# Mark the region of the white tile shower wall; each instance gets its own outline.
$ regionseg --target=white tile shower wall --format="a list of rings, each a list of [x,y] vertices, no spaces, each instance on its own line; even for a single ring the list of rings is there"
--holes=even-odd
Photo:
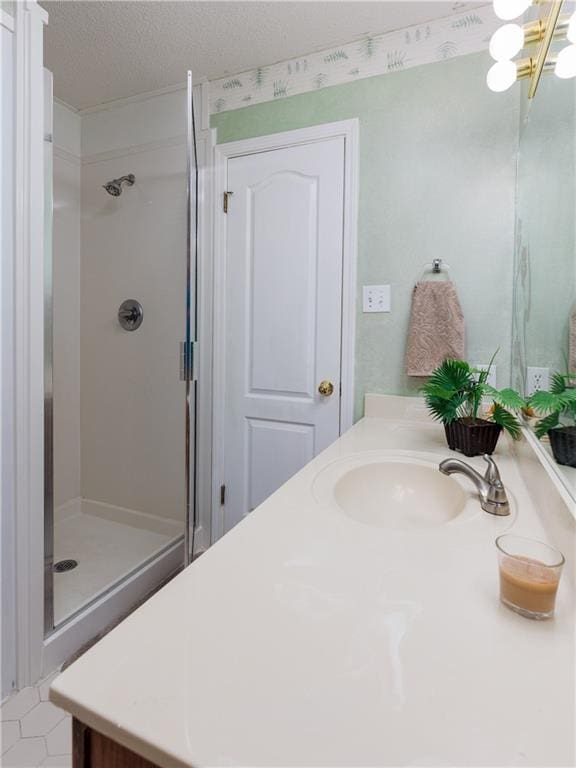
[[[183,338],[185,286],[186,162],[184,143],[121,153],[113,151],[108,159],[89,160],[82,165],[82,355],[81,359],[82,497],[173,520],[184,520],[184,390],[179,378],[179,342]],[[136,332],[125,332],[117,320],[118,306],[127,298],[137,299],[143,305],[144,321]],[[106,181],[128,173],[135,173],[136,183],[116,199],[106,194],[102,187]],[[185,112],[173,133],[183,135]],[[82,120],[93,120],[93,113]]]
[[[54,354],[55,398],[55,505],[64,517],[79,506],[82,498],[170,520],[183,520],[183,392],[178,377],[178,343],[182,336],[185,268],[185,138],[186,115],[185,88],[109,105],[80,114],[57,102],[54,106],[55,165],[54,272],[55,343]],[[116,317],[119,302],[132,296],[144,304],[145,320],[139,332],[132,334],[119,330]],[[135,186],[116,199],[106,195],[101,184],[130,171],[138,177]],[[197,124],[201,122],[200,88],[194,90]]]
[[[75,158],[79,159],[81,155],[81,121],[80,117],[76,111],[66,106],[61,102],[55,100],[53,104],[53,129],[54,143],[58,148],[71,154]]]
[[[80,119],[75,113],[55,102],[53,132],[54,143],[53,166],[53,288],[54,301],[53,326],[54,418],[54,507],[60,507],[81,495],[80,395],[80,330],[81,324],[80,285]]]
[[[166,144],[167,142],[184,141],[186,130],[186,90],[183,86],[170,92],[117,102],[81,112],[82,126],[82,156],[84,161],[89,161],[102,153],[119,152],[125,154],[140,151],[149,145]],[[198,132],[202,121],[201,109],[202,105],[200,85],[194,87],[194,106]]]

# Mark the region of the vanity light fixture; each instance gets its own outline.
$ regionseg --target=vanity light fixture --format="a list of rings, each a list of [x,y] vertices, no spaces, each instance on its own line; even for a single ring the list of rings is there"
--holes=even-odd
[[[525,59],[514,61],[500,61],[495,63],[490,69],[487,75],[487,84],[491,91],[498,92],[502,92],[509,89],[517,80],[532,78],[536,70],[537,60],[533,58],[525,58]],[[554,71],[557,64],[557,57],[552,57],[546,61],[543,71],[548,74]]]
[[[502,20],[509,21],[517,18],[524,14],[532,4],[532,0],[494,0],[493,4],[496,16]]]
[[[497,62],[502,62],[509,61],[521,51],[525,44],[525,33],[523,27],[517,24],[506,24],[498,29],[493,35],[490,41],[489,48],[490,55]]]
[[[489,47],[490,53],[495,62],[487,74],[487,84],[491,91],[500,92],[507,90],[519,79],[530,79],[528,99],[534,98],[542,72],[555,72],[557,76],[563,79],[576,76],[576,12],[570,17],[559,18],[564,0],[552,0],[548,17],[535,20],[522,25],[515,23],[508,23],[499,28],[492,36]],[[519,17],[533,4],[543,2],[543,0],[493,0],[494,10],[497,16],[503,20],[510,21]],[[548,55],[553,39],[567,39],[571,44],[560,51],[557,57]],[[524,49],[531,46],[538,47],[532,56],[516,60],[512,59]]]
[[[576,11],[569,20],[567,32],[566,36],[569,43],[571,44],[561,50],[558,55],[554,73],[561,79],[568,79],[576,76]]]
[[[494,92],[502,92],[508,90],[516,81],[518,76],[517,71],[517,63],[510,61],[497,61],[490,69],[487,74],[487,82],[488,88]]]
[[[527,59],[520,61],[513,61],[505,60],[497,61],[490,69],[487,74],[487,84],[490,90],[497,92],[502,92],[507,90],[519,79],[529,77],[533,71],[534,63],[532,59]]]
[[[567,79],[576,77],[576,45],[573,44],[566,47],[559,52],[556,62],[554,73],[561,79]]]

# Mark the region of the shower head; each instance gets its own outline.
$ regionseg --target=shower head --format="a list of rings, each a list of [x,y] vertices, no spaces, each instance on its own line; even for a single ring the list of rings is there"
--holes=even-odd
[[[134,174],[129,174],[116,179],[114,179],[104,184],[103,187],[111,196],[117,197],[121,195],[122,191],[122,184],[127,184],[125,185],[132,186],[135,182],[135,178]]]
[[[120,184],[115,180],[107,183],[103,185],[103,188],[111,195],[116,197],[120,196],[122,190]]]

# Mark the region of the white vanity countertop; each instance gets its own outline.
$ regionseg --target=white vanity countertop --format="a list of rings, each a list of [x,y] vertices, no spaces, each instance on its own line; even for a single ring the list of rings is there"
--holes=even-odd
[[[571,572],[564,572],[554,621],[532,622],[500,606],[494,537],[508,528],[538,538],[546,538],[505,440],[495,457],[518,514],[499,519],[481,511],[472,485],[464,478],[454,476],[470,496],[470,513],[433,529],[391,530],[359,523],[314,497],[316,475],[333,461],[356,461],[355,453],[367,451],[415,452],[436,462],[449,455],[441,426],[371,417],[364,419],[312,462],[238,526],[57,678],[51,689],[51,700],[85,723],[164,768],[212,766],[445,766],[574,765],[574,595]],[[464,459],[482,470],[482,459]]]

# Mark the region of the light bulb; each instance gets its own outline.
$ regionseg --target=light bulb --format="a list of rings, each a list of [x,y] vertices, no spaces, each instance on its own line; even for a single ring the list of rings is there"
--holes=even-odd
[[[570,43],[576,44],[576,12],[570,17],[567,33],[567,38]]]
[[[511,61],[499,61],[494,64],[487,73],[487,84],[490,90],[497,92],[505,91],[513,85],[517,78],[517,71],[516,64]]]
[[[496,15],[499,18],[505,21],[509,21],[517,18],[523,14],[532,4],[532,0],[493,0],[494,11]]]
[[[558,55],[554,71],[557,76],[562,79],[568,79],[576,76],[576,45],[573,44],[561,50]]]
[[[507,24],[497,29],[490,40],[489,49],[492,58],[498,61],[510,60],[524,47],[524,31],[522,27],[517,24]]]

